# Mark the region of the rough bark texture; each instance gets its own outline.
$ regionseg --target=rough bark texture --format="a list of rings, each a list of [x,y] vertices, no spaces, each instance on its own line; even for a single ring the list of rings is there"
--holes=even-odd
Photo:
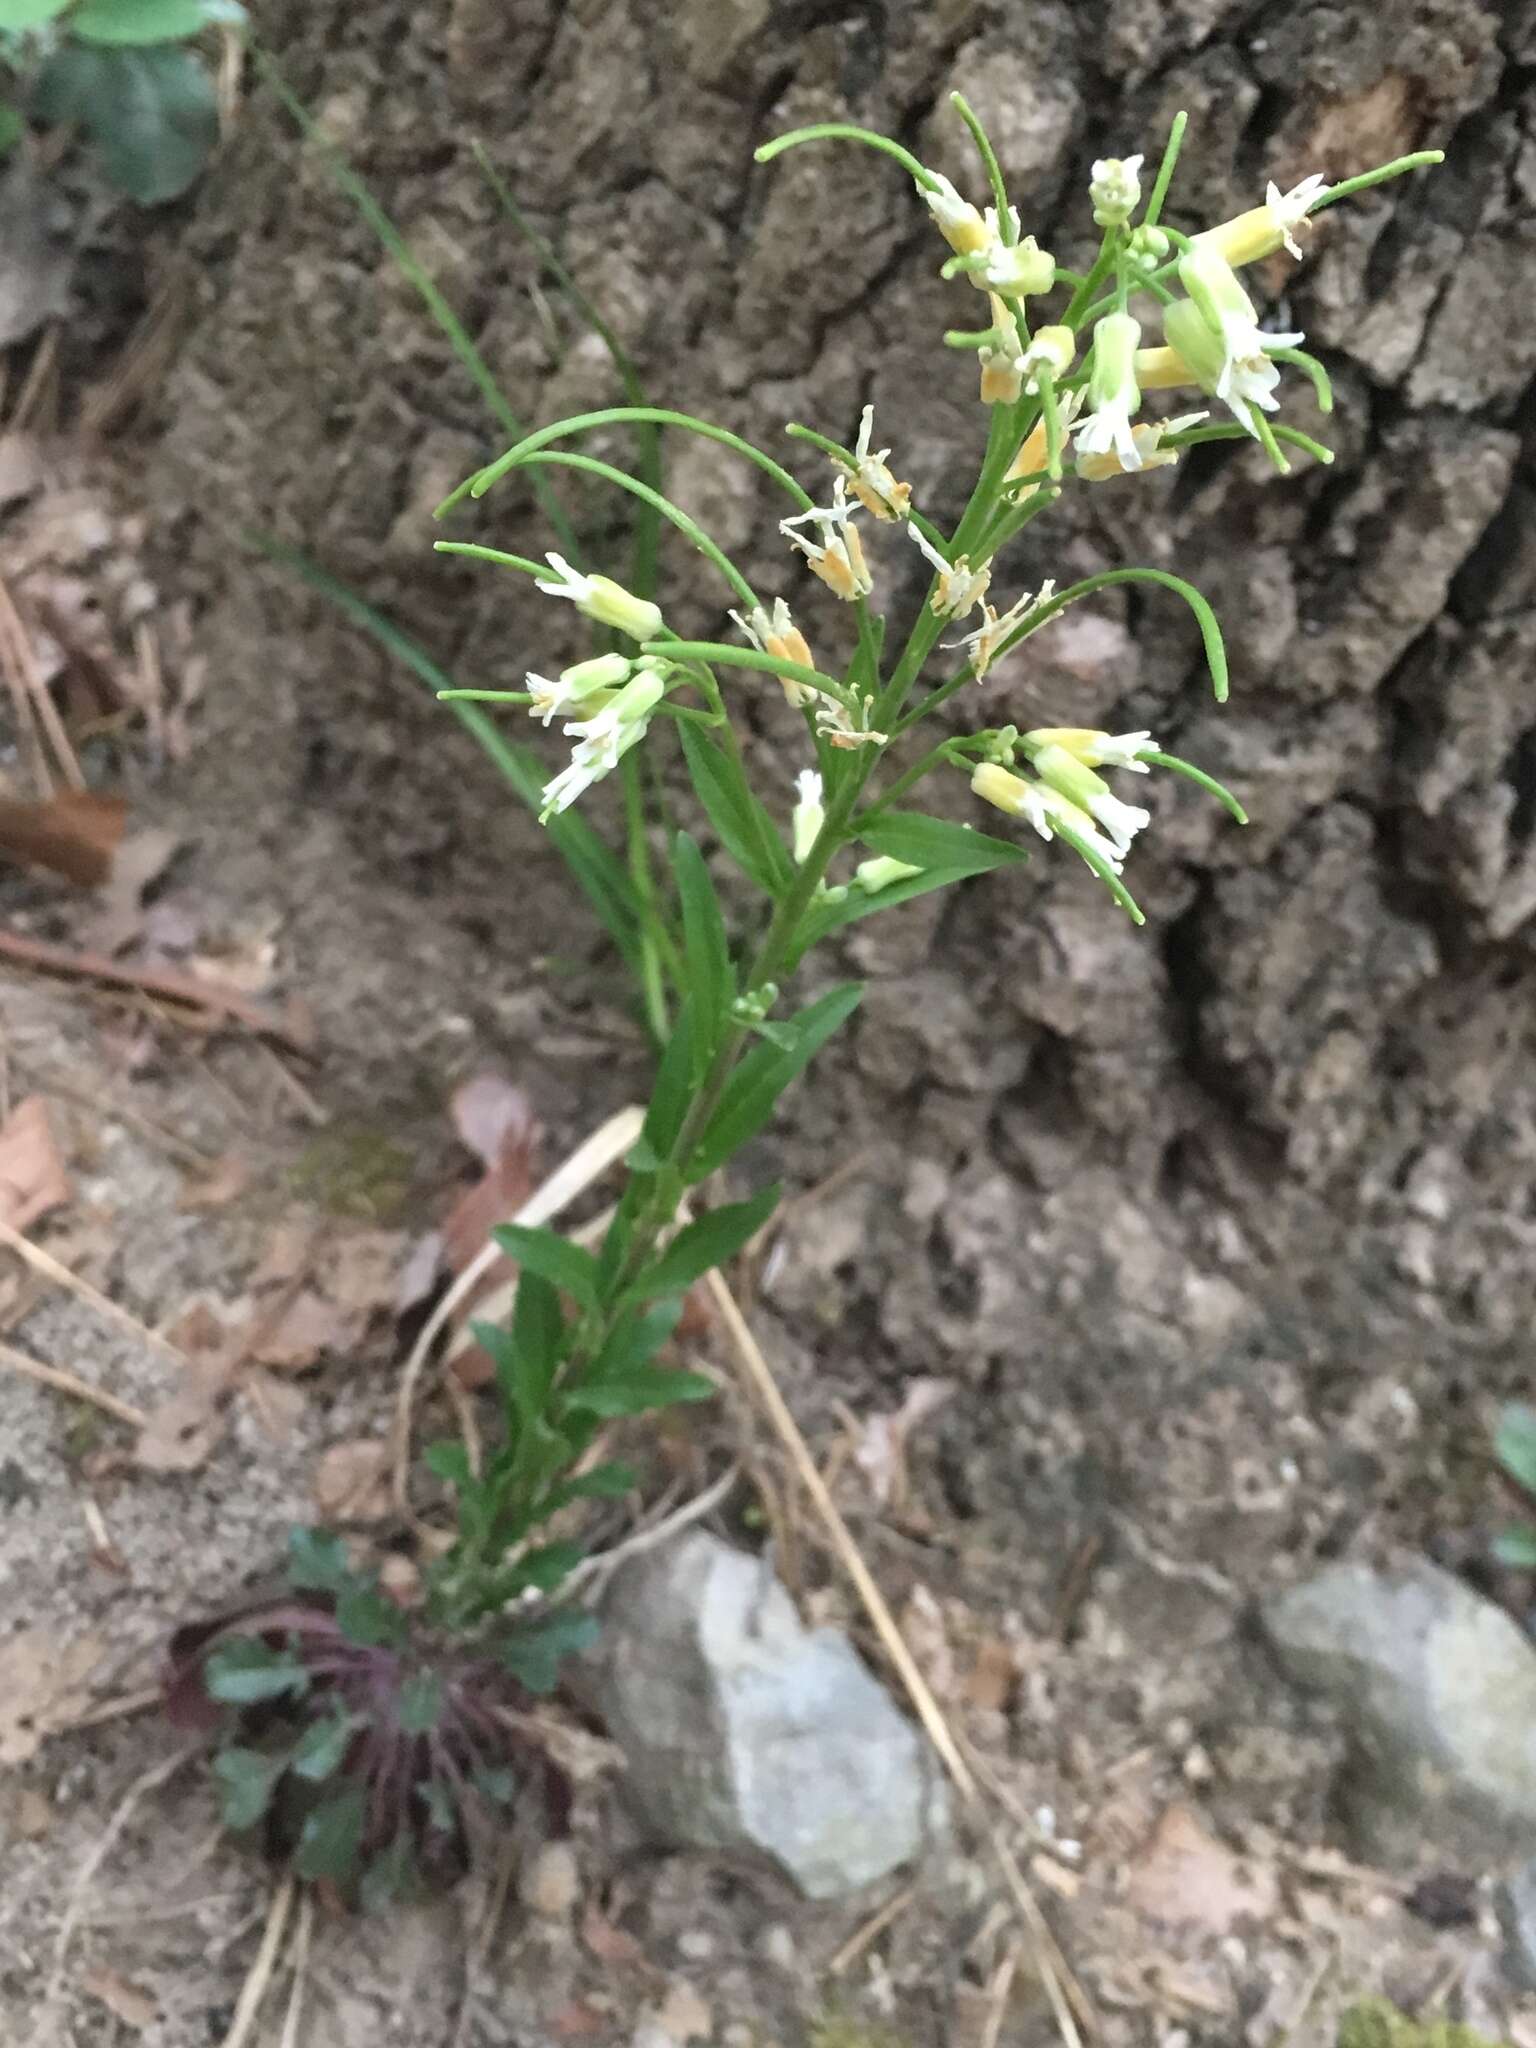
[[[1281,260],[1262,281],[1328,359],[1338,385],[1337,465],[1278,480],[1253,451],[1205,450],[1173,475],[1076,492],[1027,535],[1005,589],[1130,561],[1175,565],[1202,584],[1228,624],[1233,702],[1213,706],[1188,617],[1158,595],[1073,613],[991,683],[980,716],[1150,728],[1234,785],[1257,821],[1241,834],[1189,792],[1164,792],[1134,878],[1150,924],[1134,932],[1068,857],[867,924],[846,953],[873,981],[865,1014],[797,1107],[787,1164],[808,1181],[867,1141],[868,1171],[829,1199],[775,1299],[809,1341],[824,1318],[898,1374],[929,1363],[1053,1357],[1067,1331],[1097,1327],[1101,1351],[1233,1342],[1259,1301],[1289,1294],[1352,1328],[1361,1301],[1397,1302],[1454,1332],[1517,1333],[1536,1306],[1536,999],[1536,553],[1529,435],[1536,285],[1536,8],[1451,0],[1272,6],[1225,0],[901,0],[842,8],[752,0],[291,1],[267,9],[266,32],[297,90],[376,188],[529,420],[611,399],[603,354],[534,289],[530,255],[500,221],[464,143],[478,133],[632,348],[651,391],[776,445],[786,418],[849,436],[865,400],[936,518],[956,513],[983,434],[971,374],[937,346],[968,305],[935,276],[940,250],[894,165],[852,148],[806,150],[760,170],[752,146],[792,122],[845,116],[895,131],[949,174],[976,182],[944,95],[960,85],[992,126],[1028,225],[1066,261],[1081,259],[1089,158],[1158,144],[1176,107],[1192,115],[1171,218],[1218,217],[1317,167],[1337,177],[1414,146],[1444,144],[1448,166],[1329,214],[1299,272]],[[189,505],[185,557],[225,683],[211,710],[248,795],[339,818],[387,879],[490,914],[485,814],[504,808],[430,707],[412,708],[301,591],[235,555],[236,522],[296,539],[403,617],[463,678],[506,683],[576,645],[519,582],[433,558],[428,508],[500,439],[440,336],[315,156],[263,95],[197,213],[206,316],[172,379],[154,480],[164,506]],[[829,648],[845,623],[805,594],[756,473],[686,439],[670,449],[671,485],[769,592],[789,592]],[[764,775],[785,794],[800,759],[774,692],[753,705]],[[531,502],[510,486],[458,530],[532,550]],[[717,628],[723,599],[674,558],[669,615]],[[497,818],[500,851],[534,863],[535,896],[560,888],[532,827]],[[916,557],[882,533],[878,573],[916,601]],[[486,975],[514,988],[525,971],[503,924]],[[589,499],[582,513],[597,559],[611,510]],[[402,1002],[412,963],[389,961],[379,984]]]

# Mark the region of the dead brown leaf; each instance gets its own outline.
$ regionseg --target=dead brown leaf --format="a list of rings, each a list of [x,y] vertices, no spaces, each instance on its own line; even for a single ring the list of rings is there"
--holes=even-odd
[[[328,1522],[372,1522],[380,1520],[390,1513],[389,1448],[382,1440],[362,1439],[333,1444],[320,1456],[311,1486],[317,1507]]]
[[[38,1628],[16,1634],[0,1645],[0,1766],[13,1766],[30,1760],[47,1736],[71,1724],[85,1709],[89,1701],[89,1678],[101,1661],[104,1645],[99,1637],[92,1635],[61,1643],[53,1630]]]
[[[1209,1832],[1197,1814],[1187,1806],[1175,1803],[1164,1811],[1140,1855],[1131,1867],[1127,1895],[1131,1904],[1149,1918],[1168,1924],[1193,1924],[1218,1934],[1226,1933],[1241,1919],[1265,1919],[1278,1906],[1279,1888],[1274,1872],[1238,1856]]]
[[[1006,1710],[1015,1694],[1021,1674],[1021,1666],[1017,1648],[1004,1639],[988,1637],[979,1644],[972,1667],[962,1686],[962,1696],[973,1706],[984,1711],[997,1712]]]
[[[486,1245],[493,1227],[510,1219],[522,1207],[535,1186],[538,1149],[543,1135],[527,1096],[513,1084],[494,1074],[481,1074],[462,1084],[452,1098],[451,1113],[462,1142],[479,1156],[485,1168],[482,1178],[460,1194],[441,1222],[442,1253],[451,1274],[461,1274]],[[451,1369],[462,1385],[473,1390],[494,1378],[494,1366],[482,1347],[472,1346],[456,1352]],[[491,1265],[462,1307],[452,1326],[457,1329],[470,1319],[481,1298],[509,1281],[515,1268],[505,1258]]]
[[[0,796],[0,854],[25,865],[45,868],[80,886],[90,888],[102,886],[112,877],[115,854],[122,840],[128,809],[125,800],[88,790],[66,789],[38,802]]]
[[[356,1333],[356,1317],[310,1287],[301,1287],[270,1317],[261,1322],[250,1343],[249,1355],[257,1362],[278,1370],[300,1372],[312,1368],[325,1356],[345,1352]]]
[[[142,2031],[154,2023],[159,2015],[158,2001],[108,1966],[96,1966],[80,1979],[82,1990],[102,2004],[122,2023],[135,2031]]]
[[[110,957],[119,954],[140,938],[144,925],[143,893],[162,874],[181,845],[177,835],[166,827],[148,826],[129,833],[116,849],[108,871],[102,878],[95,911],[79,928],[78,937],[81,943]]]
[[[205,1171],[189,1176],[184,1182],[177,1206],[182,1213],[194,1213],[221,1208],[238,1199],[250,1184],[251,1170],[248,1161],[237,1152],[227,1152],[213,1160]]]
[[[559,2041],[575,2041],[593,2039],[608,2033],[610,2028],[610,2016],[588,2002],[576,1999],[561,2007],[548,2022],[551,2035]]]
[[[38,1095],[29,1095],[16,1104],[0,1131],[0,1217],[16,1231],[24,1231],[50,1211],[70,1201],[74,1192],[53,1132],[46,1100]]]
[[[906,1449],[912,1431],[946,1402],[956,1389],[953,1380],[920,1376],[909,1383],[900,1407],[894,1413],[873,1415],[864,1421],[853,1459],[865,1475],[876,1500],[882,1506],[898,1505],[907,1494]]]
[[[652,1976],[658,1974],[638,1939],[606,1918],[594,1901],[589,1900],[583,1910],[580,1930],[582,1942],[595,1959],[620,1969],[633,1970]]]
[[[672,1984],[664,2001],[654,2014],[653,2023],[660,2033],[681,2048],[698,2039],[707,2039],[713,2031],[712,2010],[696,1990],[684,1980],[676,1979]]]

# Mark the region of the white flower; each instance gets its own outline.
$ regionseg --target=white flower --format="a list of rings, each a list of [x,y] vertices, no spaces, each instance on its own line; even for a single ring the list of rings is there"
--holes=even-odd
[[[1139,173],[1144,157],[1138,154],[1125,159],[1101,159],[1093,162],[1090,195],[1095,223],[1104,227],[1123,225],[1140,202],[1141,193]]]
[[[1146,809],[1126,804],[1109,792],[1092,796],[1087,807],[1091,815],[1103,828],[1120,856],[1128,854],[1134,835],[1151,823],[1151,815]]]
[[[978,356],[981,373],[980,398],[985,404],[1012,404],[1020,397],[1023,387],[1025,352],[1014,317],[1008,306],[995,292],[988,296],[994,325],[980,341]]]
[[[991,571],[988,565],[973,571],[966,556],[958,556],[952,564],[930,543],[915,524],[909,524],[907,529],[911,537],[938,575],[938,586],[931,599],[931,608],[938,616],[956,618],[968,613],[984,596],[990,582]]]
[[[1117,857],[1124,857],[1136,833],[1150,823],[1150,812],[1122,802],[1076,751],[1053,742],[1030,746],[1032,766],[1048,790],[1102,827]]]
[[[888,734],[873,729],[869,722],[875,701],[873,695],[867,695],[858,703],[853,713],[839,699],[821,692],[815,714],[816,729],[829,745],[840,750],[851,750],[867,745],[885,745],[888,740]]]
[[[622,655],[611,654],[578,663],[562,671],[558,678],[551,679],[530,671],[525,675],[533,699],[528,712],[548,727],[554,716],[596,692],[615,690],[627,682],[635,665]]]
[[[840,474],[835,481],[832,507],[812,509],[780,523],[779,529],[804,556],[813,572],[842,600],[849,601],[869,594],[873,586],[846,496],[846,478]],[[796,529],[806,524],[815,525],[821,538],[811,542]]]
[[[1005,476],[1006,483],[1046,474],[1048,459],[1048,438],[1043,416],[1023,442]],[[1058,394],[1058,423],[1064,438],[1081,410],[1086,394],[1085,388],[1080,386]]]
[[[1147,730],[1115,735],[1092,729],[1041,728],[1024,733],[1021,744],[1032,753],[1052,745],[1072,755],[1089,768],[1111,767],[1142,773],[1149,773],[1149,765],[1137,757],[1142,753],[1160,751]]]
[[[1196,382],[1223,402],[1248,433],[1256,435],[1255,409],[1272,412],[1279,408],[1274,394],[1280,379],[1279,368],[1262,349],[1265,341],[1288,346],[1302,337],[1266,334],[1256,329],[1241,338],[1245,346],[1256,344],[1252,353],[1236,358],[1229,351],[1227,340],[1192,300],[1181,300],[1164,309],[1164,329],[1173,352]]]
[[[662,613],[656,604],[636,597],[613,580],[603,576],[589,576],[575,570],[561,555],[551,552],[545,557],[556,573],[554,579],[537,579],[536,586],[540,591],[572,601],[584,615],[642,641],[654,639],[662,628]]]
[[[1327,186],[1328,180],[1324,174],[1312,174],[1283,195],[1272,180],[1267,184],[1265,208],[1284,246],[1295,259],[1300,260],[1304,253],[1294,237],[1294,231],[1307,217]]]
[[[816,667],[811,652],[803,635],[794,624],[787,603],[781,597],[775,599],[771,616],[758,606],[745,618],[734,610],[728,614],[745,636],[760,652],[810,668]],[[796,709],[808,703],[817,695],[814,688],[791,677],[781,676],[780,681],[787,701]]]
[[[939,174],[932,172],[933,184],[917,188],[949,245],[958,255],[974,254],[985,246],[988,236],[988,227],[979,210],[961,196],[951,181]]]
[[[1055,281],[1055,259],[1051,253],[1041,249],[1033,235],[1018,239],[1018,210],[1009,208],[1014,242],[1005,242],[998,229],[996,208],[988,208],[986,215],[987,239],[982,251],[964,260],[964,266],[975,288],[1013,298],[1051,291]]]
[[[860,430],[854,449],[855,465],[845,471],[854,493],[877,520],[898,521],[908,517],[912,485],[897,481],[888,465],[889,448],[871,452],[873,429],[873,405],[867,405],[862,409]]]
[[[1162,422],[1140,422],[1132,427],[1132,440],[1139,458],[1136,468],[1144,472],[1178,463],[1180,450],[1162,447],[1165,437],[1185,431],[1210,417],[1206,411],[1184,414]],[[1083,452],[1079,443],[1079,458],[1076,464],[1078,476],[1095,483],[1126,472],[1126,466],[1115,449],[1101,454]]]
[[[802,770],[797,777],[797,801],[792,812],[792,841],[794,858],[797,864],[803,864],[820,833],[824,822],[823,785],[821,775],[813,770]]]
[[[969,650],[969,660],[978,682],[986,675],[1001,645],[1033,610],[1049,602],[1055,592],[1054,580],[1047,579],[1035,594],[1025,593],[1006,612],[999,614],[991,604],[983,604],[983,624],[955,642],[943,643],[945,651]]]
[[[1212,388],[1215,396],[1228,403],[1257,404],[1270,411],[1276,408],[1267,400],[1279,373],[1265,355],[1265,346],[1299,346],[1305,337],[1302,333],[1266,333],[1259,328],[1257,312],[1228,263],[1215,248],[1196,241],[1179,263],[1179,277],[1202,320],[1221,345],[1222,361]],[[1169,332],[1169,316],[1178,316],[1178,304],[1168,307],[1164,316],[1165,332]],[[1174,346],[1189,360],[1184,344],[1169,333]],[[1176,322],[1176,331],[1183,335],[1185,328]]]
[[[1025,380],[1024,389],[1031,396],[1039,395],[1038,375],[1043,372],[1054,381],[1066,374],[1074,360],[1076,344],[1074,331],[1062,325],[1049,325],[1037,329],[1023,353],[1021,367]]]
[[[1132,417],[1142,402],[1134,371],[1134,358],[1140,337],[1140,324],[1130,314],[1114,313],[1102,317],[1095,328],[1089,394],[1094,410],[1077,422],[1076,443],[1079,456],[1115,455],[1125,470],[1139,469],[1143,460],[1132,433]]]
[[[570,764],[544,788],[541,820],[565,809],[595,782],[610,774],[624,754],[645,734],[653,709],[665,693],[665,685],[655,666],[642,667],[622,689],[607,697],[591,718],[566,724],[563,732],[577,740]]]

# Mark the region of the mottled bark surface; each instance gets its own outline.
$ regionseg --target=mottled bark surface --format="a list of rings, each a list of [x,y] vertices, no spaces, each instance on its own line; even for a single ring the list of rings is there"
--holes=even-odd
[[[1082,260],[1088,160],[1103,149],[1155,151],[1176,107],[1193,116],[1170,218],[1193,225],[1318,167],[1338,176],[1419,145],[1445,144],[1448,165],[1328,214],[1300,271],[1278,259],[1261,282],[1327,357],[1338,387],[1337,465],[1277,479],[1253,449],[1206,449],[1172,475],[1078,490],[1026,535],[1004,589],[1130,561],[1179,566],[1210,593],[1231,637],[1233,701],[1213,706],[1189,618],[1155,593],[1072,613],[966,704],[967,716],[1142,726],[1232,782],[1256,818],[1244,834],[1187,791],[1164,791],[1135,873],[1150,925],[1134,932],[1065,856],[863,927],[846,954],[873,982],[865,1014],[796,1109],[786,1164],[806,1181],[868,1143],[869,1170],[844,1189],[776,1295],[803,1337],[830,1316],[894,1376],[940,1356],[986,1379],[993,1362],[1050,1357],[1082,1318],[1115,1350],[1236,1338],[1259,1301],[1287,1298],[1348,1328],[1372,1298],[1477,1338],[1523,1330],[1536,1295],[1536,1068],[1531,1061],[1536,895],[1536,563],[1521,435],[1535,360],[1536,9],[1450,0],[1272,7],[1204,0],[828,7],[707,0],[393,6],[274,5],[266,27],[295,87],[381,195],[529,420],[610,399],[602,352],[535,289],[530,255],[500,221],[465,146],[478,133],[632,348],[651,391],[776,445],[789,417],[848,437],[865,400],[936,518],[955,515],[983,435],[971,372],[937,347],[941,329],[970,312],[896,167],[857,149],[810,149],[760,170],[751,148],[789,123],[843,115],[897,132],[953,176],[975,180],[945,93],[961,85],[993,128],[1028,225],[1066,261]],[[302,593],[230,552],[235,520],[299,541],[404,618],[462,678],[505,683],[574,647],[566,622],[516,582],[433,558],[430,505],[500,438],[412,292],[271,102],[260,97],[197,216],[205,316],[172,381],[153,479],[166,508],[196,502],[185,543],[223,683],[210,712],[252,795],[346,834],[383,880],[416,888],[449,924],[475,908],[491,950],[464,1007],[527,980],[520,947],[569,925],[552,860],[426,706],[412,707]],[[814,642],[831,647],[846,626],[788,561],[757,474],[684,439],[670,449],[672,487],[762,584],[804,600]],[[773,692],[751,707],[765,783],[786,801],[800,752]],[[543,546],[516,485],[460,526],[494,542]],[[724,597],[674,558],[666,596],[678,622],[719,628]],[[916,557],[882,533],[877,572],[909,607],[919,592]],[[378,977],[406,1013],[441,999],[403,959]],[[515,859],[520,923],[494,922],[506,895],[485,861]],[[619,540],[610,507],[582,507],[594,558]]]

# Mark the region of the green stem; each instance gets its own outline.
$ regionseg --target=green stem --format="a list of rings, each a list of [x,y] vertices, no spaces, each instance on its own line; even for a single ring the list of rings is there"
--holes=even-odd
[[[1003,174],[994,149],[982,124],[961,92],[953,91],[950,95],[950,102],[960,114],[969,131],[981,157],[994,197],[1000,238],[1005,245],[1012,246],[1017,242],[1017,226],[1009,203]]]
[[[1444,162],[1444,152],[1440,150],[1426,150],[1403,156],[1375,169],[1345,180],[1327,188],[1308,210],[1309,217],[1345,198],[1418,168],[1438,165]]]
[[[1143,216],[1142,225],[1150,227],[1157,224],[1166,197],[1182,143],[1188,120],[1188,113],[1181,109],[1174,117],[1152,192]]]
[[[729,448],[753,462],[793,499],[799,511],[812,509],[813,501],[780,464],[742,437],[695,416],[649,405],[606,408],[564,419],[530,433],[455,489],[436,509],[434,516],[439,517],[467,496],[482,497],[500,478],[523,462],[527,456],[563,438],[611,424],[646,423],[675,426]]]
[[[657,906],[639,765],[632,750],[620,761],[625,817],[629,869],[640,914],[640,977],[649,1028],[658,1048],[664,1047],[671,1030],[658,938],[661,921]]]
[[[715,566],[744,604],[753,609],[758,607],[757,595],[723,551],[695,520],[662,494],[619,468],[593,457],[566,451],[545,450],[525,456],[525,464],[567,467],[598,476],[654,508],[669,521]]]
[[[678,640],[642,643],[642,652],[677,659],[693,659],[770,673],[801,683],[846,705],[850,705],[850,693],[844,684],[816,669],[751,648],[741,648],[725,643]]]
[[[852,820],[851,831],[856,835],[866,825],[885,813],[934,769],[952,760],[955,750],[964,742],[951,738],[941,742],[901,774],[889,789],[880,794],[876,801]],[[971,674],[968,669],[959,681],[968,680]]]
[[[920,186],[926,189],[939,189],[936,176],[910,152],[891,138],[853,124],[832,122],[812,124],[782,134],[755,150],[754,157],[758,163],[767,164],[789,149],[808,142],[826,139],[841,139],[858,141],[892,158],[903,166]]]

